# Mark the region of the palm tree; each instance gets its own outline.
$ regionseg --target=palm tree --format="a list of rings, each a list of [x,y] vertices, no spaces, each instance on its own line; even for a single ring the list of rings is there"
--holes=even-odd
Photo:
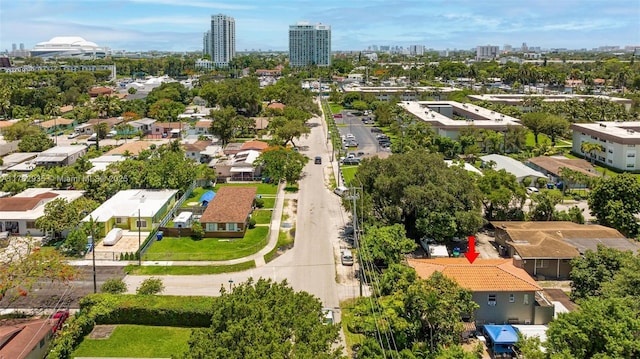
[[[585,153],[589,153],[589,154],[592,164],[595,162],[595,152],[603,152],[604,150],[603,146],[601,144],[597,143],[587,142],[583,142],[581,145],[581,151]]]

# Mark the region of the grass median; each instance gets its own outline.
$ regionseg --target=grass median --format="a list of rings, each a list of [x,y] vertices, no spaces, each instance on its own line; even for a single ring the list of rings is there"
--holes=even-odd
[[[125,273],[133,275],[197,275],[216,274],[237,272],[255,268],[256,267],[255,260],[228,265],[210,266],[144,266],[130,265],[125,268]]]

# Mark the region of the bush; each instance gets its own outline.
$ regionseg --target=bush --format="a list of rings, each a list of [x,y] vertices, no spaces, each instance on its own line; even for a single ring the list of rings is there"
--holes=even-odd
[[[255,207],[259,208],[263,208],[264,206],[264,199],[260,198],[262,197],[257,197],[255,200]]]
[[[164,286],[162,280],[154,277],[149,278],[144,280],[138,288],[137,287],[136,293],[142,295],[150,295],[159,294],[164,291]]]
[[[251,229],[255,228],[256,224],[256,220],[254,218],[250,218],[248,225],[248,228]]]
[[[195,240],[201,240],[204,236],[204,230],[202,226],[199,222],[194,222],[191,227],[191,238]]]
[[[116,294],[121,294],[126,292],[127,290],[127,286],[125,282],[121,279],[119,278],[111,278],[107,280],[106,280],[101,287],[101,291],[105,293]]]

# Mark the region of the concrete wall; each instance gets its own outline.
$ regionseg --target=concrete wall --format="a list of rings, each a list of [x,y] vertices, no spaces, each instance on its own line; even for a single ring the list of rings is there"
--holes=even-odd
[[[534,320],[535,292],[532,291],[528,292],[473,292],[473,299],[480,307],[475,313],[475,320],[478,325],[491,323],[500,324],[525,324],[527,323],[532,324]],[[496,295],[496,305],[492,306],[488,304],[489,295]],[[513,294],[513,302],[510,301]]]
[[[542,260],[538,259],[523,259],[523,269],[533,277],[540,280],[547,279],[567,279],[571,270],[570,259],[546,259]]]

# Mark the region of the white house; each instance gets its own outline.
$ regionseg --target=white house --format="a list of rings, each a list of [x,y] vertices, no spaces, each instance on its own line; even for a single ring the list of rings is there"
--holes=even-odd
[[[537,171],[517,160],[506,156],[495,154],[485,155],[480,158],[484,166],[491,162],[494,164],[493,169],[497,171],[503,169],[507,172],[514,175],[520,183],[523,179],[529,177],[535,182],[538,178],[549,178],[544,173]]]
[[[90,174],[100,171],[106,171],[108,166],[113,163],[123,161],[128,158],[121,155],[103,155],[96,158],[88,160],[92,163],[93,167],[85,173]]]
[[[87,147],[84,145],[70,145],[68,146],[56,146],[41,152],[36,158],[34,163],[38,166],[58,166],[73,165],[77,159],[83,156],[87,151]]]
[[[604,122],[572,124],[573,136],[572,152],[584,156],[587,160],[592,159],[613,168],[624,171],[632,171],[640,169],[640,163],[638,150],[640,149],[640,121],[630,121],[628,122]],[[601,146],[602,151],[594,150],[590,153],[585,153],[582,148],[583,143],[590,143],[597,144]]]
[[[45,214],[45,204],[55,199],[62,198],[69,202],[71,202],[83,196],[84,191],[70,190],[55,190],[51,188],[30,188],[12,197],[8,197],[0,198],[0,231],[7,231],[14,234],[24,235],[28,233],[35,236],[43,235],[42,231],[36,228],[35,221]]]

